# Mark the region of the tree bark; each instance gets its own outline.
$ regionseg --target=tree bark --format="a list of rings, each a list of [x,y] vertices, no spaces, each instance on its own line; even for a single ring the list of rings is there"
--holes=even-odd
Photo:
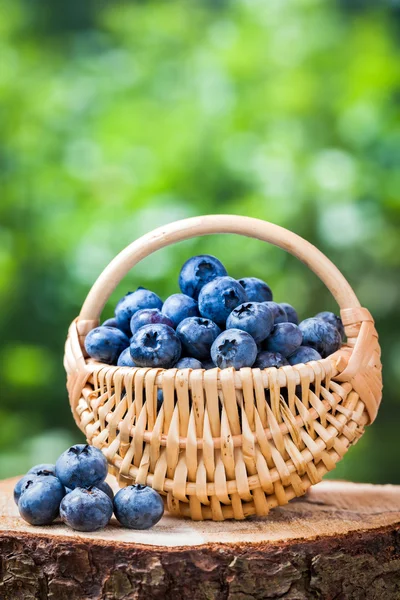
[[[268,518],[260,519],[252,518],[245,522],[197,523],[165,516],[156,527],[148,532],[136,532],[123,529],[115,521],[101,533],[78,534],[58,523],[50,527],[33,528],[18,518],[11,496],[14,479],[0,484],[0,600],[98,600],[186,599],[195,600],[255,600],[283,598],[287,600],[321,599],[328,600],[400,600],[400,487],[360,485],[326,481],[313,488],[307,496],[282,507],[273,510]]]

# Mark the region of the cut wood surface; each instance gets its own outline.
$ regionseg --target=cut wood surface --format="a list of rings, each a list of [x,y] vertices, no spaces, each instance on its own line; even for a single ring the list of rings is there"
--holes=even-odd
[[[105,530],[93,533],[77,533],[59,523],[49,527],[31,527],[21,519],[11,496],[16,478],[0,483],[0,600],[67,599],[94,599],[119,600],[165,598],[200,600],[249,600],[271,598],[298,600],[317,598],[330,600],[358,599],[400,600],[400,486],[378,486],[330,481],[323,482],[312,488],[306,496],[272,511],[267,518],[251,518],[245,521],[197,522],[165,516],[152,530],[142,532],[123,529],[114,519]]]

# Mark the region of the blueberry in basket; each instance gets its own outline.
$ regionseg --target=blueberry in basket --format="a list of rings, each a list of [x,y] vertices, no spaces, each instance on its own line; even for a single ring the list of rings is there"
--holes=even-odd
[[[232,311],[241,304],[247,301],[247,296],[245,291],[238,281],[228,276],[216,278],[204,286],[201,290],[199,296],[199,310],[202,317],[212,320],[220,327],[224,327],[227,319]]]
[[[200,361],[210,359],[210,353],[212,344],[221,332],[220,327],[211,320],[201,317],[190,317],[182,321],[178,326],[176,331],[181,341],[184,351]]]
[[[189,258],[182,267],[179,276],[179,286],[183,294],[185,294],[197,300],[201,289],[206,284],[218,277],[226,276],[227,272],[222,263],[216,258],[210,255],[200,255]]]
[[[130,347],[128,347],[122,352],[118,358],[117,365],[117,366],[126,367],[135,367],[137,366],[135,362],[133,360],[130,351]]]
[[[88,333],[85,339],[85,348],[89,356],[90,356],[100,362],[111,364],[115,364],[121,352],[129,346],[129,338],[120,329],[106,326],[99,326]]]
[[[302,363],[306,363],[312,361],[321,360],[321,355],[313,348],[305,346],[300,346],[295,352],[288,357],[289,364],[293,365]]]
[[[325,358],[336,351],[344,338],[344,328],[340,317],[329,311],[320,312],[314,317],[300,322],[296,308],[288,302],[274,302],[272,289],[264,280],[250,276],[236,280],[228,274],[223,264],[210,254],[190,257],[184,264],[179,275],[180,292],[171,295],[164,301],[154,292],[142,287],[125,295],[118,303],[115,309],[115,316],[87,334],[84,346],[89,356],[100,362],[120,367],[198,369],[207,369],[234,367],[277,368]],[[257,347],[255,356],[253,341]]]
[[[299,328],[302,334],[303,345],[313,348],[324,358],[337,351],[341,345],[341,335],[337,327],[326,321],[320,318],[307,318],[299,324]]]
[[[167,325],[158,324],[156,325],[147,325],[141,328],[132,336],[130,347],[130,353],[136,365],[143,367],[154,367],[169,368],[173,366],[181,356],[181,342],[175,331]]]
[[[229,367],[233,367],[237,369],[244,367],[250,367],[254,364],[257,354],[257,345],[252,336],[247,332],[237,329],[228,329],[220,334],[213,344],[211,350],[211,356],[213,361],[216,366],[222,369]]]
[[[258,302],[247,302],[240,305],[233,310],[228,317],[226,323],[227,329],[240,329],[250,334],[256,343],[261,342],[266,339],[271,332],[274,325],[274,316],[272,310],[265,304]]]
[[[288,319],[287,314],[282,304],[279,304],[273,301],[267,301],[269,302],[265,302],[265,305],[272,311],[274,319],[274,324],[288,322]]]
[[[302,331],[297,325],[287,322],[283,322],[275,325],[270,335],[265,342],[265,350],[272,352],[278,352],[285,357],[287,357],[294,353],[302,344]]]
[[[175,368],[182,369],[190,368],[191,369],[202,369],[203,367],[202,363],[197,359],[192,357],[184,357],[179,360],[174,366]]]
[[[263,369],[273,367],[280,368],[280,367],[289,365],[288,361],[283,355],[278,352],[260,351],[257,355],[256,360],[253,367]]]
[[[198,305],[197,301],[191,297],[184,294],[173,294],[165,300],[162,310],[162,313],[168,317],[172,323],[174,328],[178,326],[180,322],[186,318],[191,317],[199,316]]]
[[[130,322],[130,326],[131,334],[135,334],[140,328],[146,325],[160,324],[164,324],[169,326],[173,328],[175,327],[174,322],[164,313],[160,309],[154,308],[145,308],[138,311],[133,315]]]
[[[329,311],[323,311],[314,316],[331,324],[338,329],[339,332],[342,340],[346,339],[345,338],[345,333],[343,323],[340,317]]]
[[[285,311],[287,319],[287,321],[295,324],[298,325],[299,321],[298,315],[297,312],[293,306],[287,303],[283,302],[278,305]]]
[[[247,297],[248,301],[259,302],[272,301],[273,295],[270,287],[263,280],[253,277],[246,277],[238,280],[239,282],[245,290]]]
[[[161,299],[154,293],[144,288],[139,287],[135,292],[130,292],[123,297],[118,303],[115,310],[115,318],[120,329],[129,335],[130,331],[130,324],[132,316],[138,311],[142,309],[156,308],[161,310],[163,304]]]

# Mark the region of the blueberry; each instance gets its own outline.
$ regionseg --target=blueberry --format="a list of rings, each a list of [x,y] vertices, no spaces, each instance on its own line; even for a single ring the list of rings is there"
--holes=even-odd
[[[96,487],[86,489],[86,488],[77,487],[64,497],[60,506],[60,516],[63,522],[70,526],[72,529],[80,531],[95,531],[105,527],[110,521],[113,511],[113,503],[109,496],[103,491]]]
[[[110,485],[105,481],[99,483],[92,487],[100,490],[103,492],[113,501],[114,497],[114,493]],[[73,490],[69,488],[66,487],[65,490],[67,494],[72,492]]]
[[[186,358],[181,358],[174,366],[175,368],[182,369],[188,369],[186,368],[195,369],[202,369],[203,367],[202,363],[198,360],[194,358],[190,357],[184,357]]]
[[[257,354],[257,346],[252,336],[246,332],[238,329],[230,329],[221,333],[212,345],[211,352],[211,356],[214,364],[220,368],[234,367],[235,369],[239,369],[243,367],[251,367],[255,361]]]
[[[278,352],[261,351],[257,355],[257,357],[253,367],[263,369],[271,367],[275,367],[277,368],[288,365],[289,363],[283,355]]]
[[[265,303],[270,309],[273,313],[274,317],[274,323],[275,325],[279,323],[288,322],[288,318],[285,309],[279,304],[275,302],[271,301]]]
[[[313,348],[324,358],[328,356],[340,348],[341,344],[341,337],[337,328],[331,324],[319,318],[308,318],[300,323],[299,326],[303,336],[303,345]]]
[[[154,325],[147,325],[138,330],[132,337],[130,348],[131,355],[134,361],[138,366],[145,367],[152,367],[169,368],[173,366],[181,356],[181,342],[175,331],[167,325],[159,324]]]
[[[107,327],[118,328],[118,324],[115,318],[110,318],[106,320],[100,325],[103,327]]]
[[[40,464],[31,468],[26,475],[19,479],[14,488],[14,500],[17,505],[19,500],[24,485],[27,481],[31,479],[35,479],[39,476],[55,476],[55,464]]]
[[[232,310],[241,304],[247,301],[247,296],[245,291],[241,284],[231,277],[226,276],[224,277],[219,277],[208,283],[202,288],[199,297],[199,310],[201,315],[206,318],[210,319],[216,323],[221,327],[224,327],[227,319]]]
[[[161,518],[164,512],[164,505],[161,496],[154,490],[150,487],[139,484],[135,484],[119,490],[114,499],[114,512],[117,519],[124,527],[141,530],[148,529],[157,523]]]
[[[103,492],[109,497],[112,502],[114,498],[114,493],[110,485],[105,481],[98,483],[95,487]]]
[[[88,333],[85,339],[85,348],[89,356],[100,362],[110,364],[116,364],[118,358],[122,351],[129,346],[129,338],[118,328],[99,326]]]
[[[100,450],[87,444],[78,444],[71,447],[62,454],[58,459],[56,463],[56,474],[64,486],[73,489],[77,487],[87,487],[96,485],[105,480],[108,470],[107,460]]]
[[[130,292],[119,301],[115,309],[115,317],[120,328],[129,335],[130,331],[130,324],[133,314],[142,309],[155,308],[161,310],[163,304],[161,299],[154,293],[144,288],[139,288],[134,292]]]
[[[299,327],[292,323],[284,322],[286,323],[279,323],[275,325],[270,335],[265,342],[265,350],[272,352],[278,352],[286,357],[295,352],[300,346],[302,342],[302,333]]]
[[[130,348],[128,347],[121,353],[119,357],[117,362],[117,366],[124,367],[135,367],[137,366],[133,360],[130,353]]]
[[[37,465],[36,465],[29,469],[27,473],[29,474],[44,475],[51,475],[56,476],[55,473],[55,465],[51,463],[42,463]]]
[[[259,302],[248,302],[240,305],[234,309],[228,317],[226,324],[226,329],[239,329],[245,331],[251,335],[257,343],[263,341],[270,333],[274,325],[274,317],[273,313],[267,305]]]
[[[172,320],[158,309],[141,309],[134,314],[131,319],[130,323],[131,333],[133,334],[142,327],[146,325],[153,324],[164,324],[174,328],[174,324]]]
[[[248,300],[253,302],[257,302],[272,301],[273,297],[272,291],[268,285],[263,280],[253,277],[247,277],[238,280],[241,285],[245,289]]]
[[[46,476],[40,475],[41,476],[34,475],[26,480],[22,488],[18,504],[19,511],[22,518],[29,523],[33,525],[50,525],[58,515],[60,504],[65,494],[65,489],[59,479],[51,475]]]
[[[201,361],[210,358],[210,352],[212,344],[221,332],[221,329],[213,321],[199,317],[189,317],[181,322],[177,329],[177,334],[181,340],[184,351],[193,357]]]
[[[206,370],[215,369],[216,367],[212,359],[208,359],[202,361],[203,368]]]
[[[199,255],[188,259],[184,264],[180,272],[179,279],[179,287],[183,293],[197,300],[202,287],[217,277],[225,276],[227,273],[226,269],[218,259],[210,255]]]
[[[343,323],[340,317],[336,315],[332,312],[327,311],[323,311],[314,316],[316,317],[314,318],[319,318],[331,324],[337,328],[340,334],[342,340],[344,341],[345,337],[345,333]]]
[[[298,315],[296,309],[295,311],[294,307],[287,303],[280,303],[279,305],[283,308],[285,312],[287,317],[287,321],[295,324],[298,325],[299,321]]]
[[[191,297],[184,294],[172,294],[164,303],[162,313],[168,317],[172,322],[175,329],[180,322],[189,317],[199,316],[198,305],[197,301]]]
[[[293,365],[301,363],[306,363],[310,361],[320,360],[321,358],[320,354],[313,348],[305,346],[301,346],[288,358],[289,364]]]

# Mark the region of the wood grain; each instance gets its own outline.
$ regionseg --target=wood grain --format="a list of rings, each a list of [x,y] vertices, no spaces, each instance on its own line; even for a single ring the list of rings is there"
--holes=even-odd
[[[15,479],[0,483],[0,600],[85,599],[126,600],[139,599],[244,600],[279,598],[290,600],[321,598],[325,600],[400,600],[400,486],[377,486],[328,481],[315,486],[305,497],[273,510],[268,518],[252,518],[243,522],[198,522],[165,516],[155,528],[147,532],[124,530],[115,520],[102,532],[78,534],[58,523],[50,527],[31,527],[20,519],[11,497]]]

